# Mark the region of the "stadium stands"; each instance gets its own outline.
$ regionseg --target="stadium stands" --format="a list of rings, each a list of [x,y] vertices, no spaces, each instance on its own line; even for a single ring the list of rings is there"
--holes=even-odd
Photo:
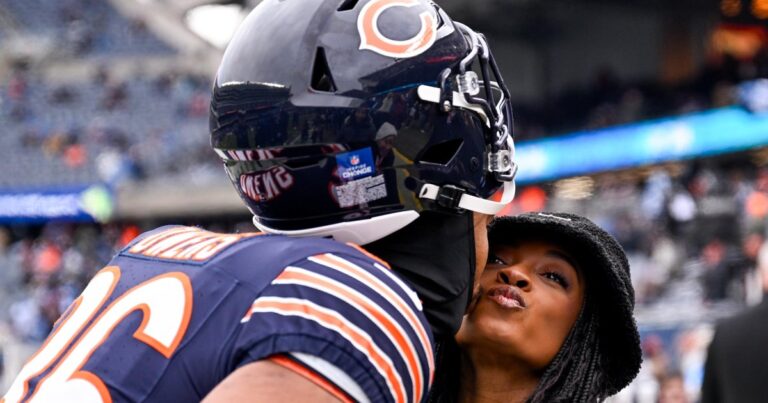
[[[75,55],[82,57],[103,57],[127,55],[148,55],[172,53],[173,49],[149,32],[142,22],[129,20],[117,12],[108,1],[98,0],[68,0],[53,2],[42,0],[0,0],[0,8],[5,9],[7,15],[14,19],[20,34],[52,39],[56,46],[68,48]]]
[[[212,157],[207,159],[200,154],[207,151],[207,114],[208,90],[206,82],[189,76],[167,77],[155,80],[136,79],[125,82],[112,82],[108,79],[84,84],[50,85],[20,73],[6,85],[0,87],[5,100],[0,107],[0,115],[5,123],[5,130],[15,135],[0,138],[4,157],[0,159],[0,169],[9,172],[24,172],[24,175],[7,175],[0,178],[0,188],[12,188],[104,182],[111,183],[124,177],[115,172],[103,158],[111,151],[117,151],[126,164],[132,165],[133,177],[143,174],[154,176],[181,171],[201,162],[214,161]]]

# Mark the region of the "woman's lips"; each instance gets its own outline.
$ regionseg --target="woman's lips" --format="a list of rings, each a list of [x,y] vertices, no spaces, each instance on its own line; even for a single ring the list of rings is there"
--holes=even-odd
[[[501,306],[506,308],[515,309],[523,309],[526,307],[526,303],[520,292],[515,287],[509,286],[500,286],[489,289],[487,292],[486,296]]]

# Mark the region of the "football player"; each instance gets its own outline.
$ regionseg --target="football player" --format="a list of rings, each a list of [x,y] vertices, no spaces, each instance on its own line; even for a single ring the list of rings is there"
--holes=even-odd
[[[486,265],[486,223],[514,197],[514,169],[509,96],[484,37],[450,18],[430,0],[264,0],[243,22],[225,53],[215,80],[211,105],[211,141],[239,195],[253,213],[259,233],[217,234],[190,227],[164,227],[140,236],[117,255],[93,280],[57,323],[47,341],[23,369],[1,402],[40,401],[73,402],[147,401],[329,401],[414,402],[423,400],[433,378],[435,338],[453,336],[471,296],[476,268]],[[387,133],[387,150],[378,150],[377,133]],[[376,157],[387,155],[387,164],[376,164]]]

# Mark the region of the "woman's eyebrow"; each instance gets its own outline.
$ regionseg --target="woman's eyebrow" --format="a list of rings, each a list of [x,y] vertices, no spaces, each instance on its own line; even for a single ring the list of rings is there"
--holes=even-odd
[[[564,261],[570,265],[574,270],[579,278],[581,274],[580,267],[577,262],[573,258],[573,257],[568,254],[558,250],[550,250],[545,253],[549,256],[557,258]]]

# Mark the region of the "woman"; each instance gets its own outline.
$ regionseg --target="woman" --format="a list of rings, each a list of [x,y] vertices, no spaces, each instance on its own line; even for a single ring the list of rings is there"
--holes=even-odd
[[[622,389],[637,375],[641,361],[639,337],[633,316],[634,295],[625,254],[615,239],[586,218],[570,214],[533,213],[498,219],[489,232],[491,251],[487,266],[454,344],[440,346],[438,370],[430,400],[437,402],[598,402]]]

